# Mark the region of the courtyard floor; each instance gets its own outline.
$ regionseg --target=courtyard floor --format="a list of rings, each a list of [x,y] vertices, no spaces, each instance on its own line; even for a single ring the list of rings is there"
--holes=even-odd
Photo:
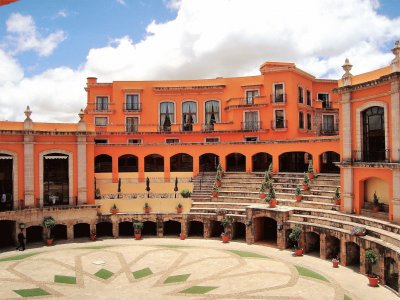
[[[249,245],[238,242],[222,243],[216,240],[190,239],[182,241],[177,238],[145,238],[139,241],[121,238],[92,242],[74,242],[47,247],[41,246],[21,252],[13,251],[0,253],[0,299],[17,299],[33,297],[37,299],[208,299],[330,299],[386,300],[399,299],[394,293],[384,287],[370,288],[366,277],[349,268],[341,267],[334,269],[330,261],[325,261],[313,256],[293,257],[291,252],[259,245]]]

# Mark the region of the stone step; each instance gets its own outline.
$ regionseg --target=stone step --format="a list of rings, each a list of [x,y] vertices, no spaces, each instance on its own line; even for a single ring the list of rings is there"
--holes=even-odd
[[[300,207],[327,210],[339,210],[339,206],[334,204],[321,202],[311,201],[306,201],[302,200],[301,202],[296,202],[295,200],[285,199],[277,199],[278,206],[279,205],[295,207]]]
[[[197,212],[206,213],[213,213],[215,214],[217,209],[223,209],[227,211],[227,213],[237,214],[240,215],[245,214],[246,210],[244,209],[231,209],[223,207],[219,208],[211,207],[197,207],[193,208],[193,206],[190,211],[192,213],[199,213]]]
[[[193,202],[192,204],[192,208],[195,207],[202,207],[204,206],[216,208],[220,208],[220,207],[232,209],[241,208],[245,208],[251,204],[252,203],[238,203],[220,202]]]

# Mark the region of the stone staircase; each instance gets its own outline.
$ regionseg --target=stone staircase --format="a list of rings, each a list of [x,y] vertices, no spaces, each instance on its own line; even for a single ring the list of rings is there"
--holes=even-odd
[[[211,197],[212,188],[215,180],[215,172],[205,172],[193,178],[193,189],[192,193],[191,198],[193,202],[205,202],[210,201]]]

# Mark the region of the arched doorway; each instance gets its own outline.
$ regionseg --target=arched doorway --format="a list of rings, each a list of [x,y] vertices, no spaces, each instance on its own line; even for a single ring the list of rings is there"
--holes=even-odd
[[[42,242],[43,240],[43,227],[41,226],[28,226],[26,230],[26,239],[27,243]]]
[[[385,257],[384,266],[384,274],[385,284],[389,287],[397,292],[399,291],[399,280],[398,265],[395,260],[391,257]]]
[[[246,172],[246,158],[243,154],[234,152],[236,153],[232,153],[226,156],[226,171],[229,172]]]
[[[204,236],[204,226],[202,222],[198,221],[190,221],[189,224],[189,229],[188,236],[193,237],[193,236],[202,237]]]
[[[337,238],[333,236],[327,235],[325,240],[326,242],[326,257],[327,259],[331,259],[339,257],[340,253],[340,240]]]
[[[43,156],[43,196],[44,206],[61,205],[69,205],[69,156],[61,153],[51,153]]]
[[[360,248],[356,243],[352,242],[346,242],[346,266],[353,266],[357,268],[359,268],[360,264]]]
[[[308,169],[308,165],[310,160],[312,160],[312,155],[306,152],[288,152],[281,154],[279,157],[279,171],[282,172],[291,172],[302,173],[307,171]]]
[[[113,237],[113,231],[112,233],[113,225],[111,222],[100,222],[96,224],[96,236],[99,237]]]
[[[90,236],[90,225],[87,223],[78,223],[73,226],[74,234],[74,238],[89,238]]]
[[[360,196],[363,198],[364,202],[363,208],[373,210],[374,206],[374,197],[375,193],[379,200],[379,211],[389,213],[389,184],[385,181],[379,178],[375,177],[371,177],[363,181],[364,182],[360,185],[364,188],[360,192]]]
[[[134,235],[133,222],[129,221],[122,221],[124,222],[120,222],[118,227],[119,229],[119,236],[128,236],[133,237]]]
[[[13,157],[10,155],[0,153],[0,197],[4,197],[2,196],[5,195],[5,202],[0,202],[0,211],[5,211],[13,209]]]
[[[63,224],[56,224],[51,230],[51,237],[52,237],[56,240],[66,240],[67,238],[67,226]]]
[[[244,223],[238,222],[234,222],[233,225],[233,232],[232,239],[235,240],[246,240],[246,227]]]
[[[149,154],[151,155],[147,155],[144,160],[145,162],[145,172],[164,172],[164,157],[158,154]]]
[[[306,245],[305,246],[305,253],[316,254],[319,258],[320,252],[320,235],[314,232],[306,232],[305,237],[305,241]]]
[[[255,219],[255,234],[254,234],[256,243],[257,242],[265,242],[272,245],[276,246],[277,240],[277,224],[276,220],[273,219],[268,217],[261,217]]]
[[[334,173],[339,174],[340,172],[340,168],[333,163],[336,162],[340,162],[340,155],[337,153],[332,151],[328,151],[323,153],[320,155],[320,173]]]
[[[123,155],[118,158],[118,171],[119,173],[130,172],[138,172],[138,160],[137,156],[129,154],[125,154],[127,155]]]
[[[180,153],[173,155],[170,159],[170,168],[171,172],[192,172],[193,170],[193,158],[192,156],[185,153]]]
[[[95,173],[111,173],[112,171],[112,158],[110,155],[104,154],[100,154],[102,155],[97,155],[95,158]]]
[[[0,223],[0,233],[1,231],[0,238],[0,248],[12,246],[14,246],[16,227],[16,223],[15,221],[7,220],[1,220]]]
[[[200,172],[215,172],[219,163],[219,156],[215,154],[211,153],[204,153],[206,154],[202,154],[199,158],[199,164]]]
[[[263,172],[267,171],[269,166],[272,162],[272,157],[270,154],[263,152],[259,152],[252,156],[252,171],[255,172]]]
[[[163,235],[166,236],[179,236],[181,232],[181,223],[177,221],[170,220],[165,222],[164,223],[164,230]]]
[[[384,108],[379,106],[374,106],[367,109],[362,112],[362,149],[363,151],[362,156],[362,160],[369,162],[385,161],[389,157],[386,152],[385,141],[385,129],[384,112]]]
[[[224,232],[224,230],[223,226],[222,226],[220,221],[212,221],[214,220],[210,221],[211,230],[210,233],[210,237],[215,238],[220,238],[222,233]]]
[[[156,222],[150,221],[146,221],[144,222],[143,223],[142,236],[157,236],[157,233]]]

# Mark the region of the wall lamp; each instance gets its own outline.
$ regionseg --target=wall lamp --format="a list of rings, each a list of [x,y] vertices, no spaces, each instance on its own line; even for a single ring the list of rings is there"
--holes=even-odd
[[[19,223],[19,229],[23,230],[25,227],[25,223]]]
[[[277,228],[278,230],[282,230],[283,228],[283,223],[279,223],[278,225],[277,223]]]

